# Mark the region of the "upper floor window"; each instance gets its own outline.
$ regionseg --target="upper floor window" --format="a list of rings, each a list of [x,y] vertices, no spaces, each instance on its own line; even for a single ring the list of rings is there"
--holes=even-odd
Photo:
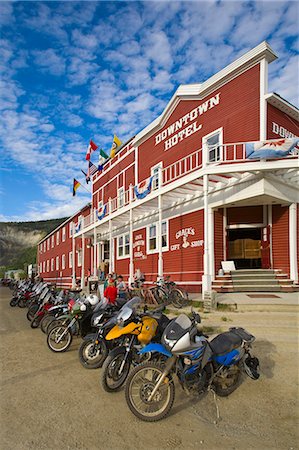
[[[69,236],[71,237],[73,234],[73,223],[72,221],[69,225]]]
[[[72,268],[73,266],[73,252],[71,252],[73,251],[69,252],[69,268]]]
[[[51,261],[51,271],[54,271],[54,258],[52,258]]]
[[[125,233],[127,234],[122,235],[117,238],[117,240],[118,254],[117,252],[118,259],[125,258],[129,256],[130,252],[130,238],[129,233]]]
[[[78,260],[77,261],[78,267],[81,267],[82,265],[82,255],[81,250],[79,251],[77,251],[77,256]]]
[[[57,256],[56,259],[56,270],[59,270],[59,256]]]
[[[65,242],[66,238],[66,227],[63,227],[62,230],[62,242]]]
[[[221,127],[220,129],[216,130],[213,132],[203,137],[203,139],[204,159],[209,163],[221,161],[223,158],[222,152],[223,138],[223,131]]]
[[[56,236],[56,245],[59,245],[59,231],[57,231]]]
[[[123,186],[118,189],[118,206],[120,209],[123,205],[124,207],[125,199],[125,191]]]
[[[50,238],[48,238],[47,241],[47,250],[51,249],[50,248]]]
[[[162,166],[162,162],[151,168],[151,176],[153,177],[152,186],[152,190],[154,190],[158,189],[161,185],[162,179],[161,181]]]
[[[46,261],[43,261],[43,271],[45,274],[46,270]]]
[[[147,230],[147,253],[154,253],[158,251],[158,225],[159,224],[155,223],[149,226]],[[163,221],[161,224],[161,235],[162,251],[164,251],[168,249],[168,221]]]
[[[46,241],[44,241],[44,252],[46,252]]]
[[[63,254],[62,257],[62,270],[66,269],[65,268],[65,254]]]
[[[49,265],[50,261],[48,259],[47,261],[47,272],[49,272]]]
[[[53,233],[52,238],[52,246],[51,244],[52,248],[54,248],[54,238],[55,240],[54,235]]]

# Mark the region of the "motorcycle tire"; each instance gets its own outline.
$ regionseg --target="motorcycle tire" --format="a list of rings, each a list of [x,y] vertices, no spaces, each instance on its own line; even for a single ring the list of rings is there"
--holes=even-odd
[[[32,305],[28,310],[27,314],[26,315],[27,319],[31,322],[33,319],[39,307],[38,305]]]
[[[59,325],[64,325],[65,323],[65,319],[61,319],[53,317],[53,320],[49,321],[49,322],[46,329],[46,334],[49,334],[52,329],[53,328]]]
[[[47,332],[47,328],[50,323],[55,319],[53,315],[47,314],[41,319],[40,325],[41,331],[46,334]]]
[[[187,293],[177,288],[176,288],[171,291],[170,300],[173,306],[179,309],[188,305],[189,302],[188,295]]]
[[[170,374],[168,374],[162,385],[159,388],[156,394],[157,401],[156,398],[150,402],[146,402],[146,398],[155,386],[155,380],[159,378],[163,372],[163,367],[158,364],[150,362],[145,362],[135,367],[131,372],[128,377],[125,390],[125,395],[127,404],[132,413],[141,420],[148,422],[153,422],[158,421],[166,417],[169,413],[172,407],[175,397],[175,390],[173,380]],[[161,399],[164,395],[165,400],[161,407],[155,405],[162,400]],[[152,371],[152,379],[147,378]],[[152,410],[149,409],[152,405]]]
[[[131,362],[129,358],[127,359],[120,375],[118,374],[118,370],[120,367],[125,355],[125,350],[124,350],[112,356],[108,356],[105,361],[102,368],[101,378],[101,382],[103,389],[107,392],[115,392],[119,390],[125,383],[129,373],[131,365]]]
[[[10,305],[11,307],[15,307],[16,306],[18,302],[17,298],[13,297],[10,301]]]
[[[79,351],[79,359],[82,366],[87,369],[94,369],[102,367],[103,364],[108,354],[108,350],[106,344],[104,340],[100,340],[96,347],[98,347],[96,351],[94,351],[94,345],[95,347],[94,339],[89,339],[83,341],[80,346]]]
[[[57,326],[52,328],[47,337],[47,344],[50,350],[56,353],[65,352],[70,346],[72,342],[72,334],[66,326],[59,325]],[[61,341],[57,342],[58,340],[65,331],[65,333]]]
[[[216,394],[220,397],[227,397],[239,387],[241,379],[241,372],[239,368],[238,369],[234,375],[230,378],[230,384],[226,387],[222,385],[224,384],[217,383],[217,377],[213,383],[213,388]]]
[[[26,306],[26,300],[23,298],[21,298],[18,302],[18,306],[21,308],[25,308]]]
[[[42,320],[38,317],[34,317],[30,324],[31,328],[35,328],[34,329],[39,327],[40,323],[40,320]]]

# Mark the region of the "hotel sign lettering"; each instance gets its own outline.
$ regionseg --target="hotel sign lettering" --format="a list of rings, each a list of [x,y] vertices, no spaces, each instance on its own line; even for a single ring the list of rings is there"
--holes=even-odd
[[[157,145],[164,141],[164,150],[168,150],[180,142],[184,139],[190,136],[201,129],[203,125],[199,123],[197,119],[206,112],[216,106],[220,104],[220,92],[214,96],[200,105],[193,109],[170,125],[161,132],[155,136],[155,145]]]
[[[283,138],[293,138],[297,137],[297,136],[285,128],[281,126],[274,122],[272,122],[272,132],[278,135]]]

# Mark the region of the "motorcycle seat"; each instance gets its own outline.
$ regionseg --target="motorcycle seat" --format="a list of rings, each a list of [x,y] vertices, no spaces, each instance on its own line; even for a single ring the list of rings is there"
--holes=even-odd
[[[229,352],[238,347],[242,344],[242,339],[236,334],[232,332],[224,332],[215,337],[210,343],[210,346],[212,350],[215,355],[221,355]]]

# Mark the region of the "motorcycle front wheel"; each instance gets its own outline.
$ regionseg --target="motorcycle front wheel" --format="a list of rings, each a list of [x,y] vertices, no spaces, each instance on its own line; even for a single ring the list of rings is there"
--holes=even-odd
[[[47,337],[47,344],[51,351],[56,352],[65,352],[70,346],[72,342],[72,334],[70,331],[67,327],[68,326],[59,325],[51,329]]]
[[[10,301],[10,305],[11,307],[15,307],[17,305],[18,301],[19,300],[15,297],[13,297]]]
[[[149,400],[150,395],[161,376],[163,372],[163,368],[159,364],[155,364],[150,362],[146,362],[135,367],[131,372],[127,379],[125,395],[128,406],[133,414],[141,420],[149,422],[154,422],[165,418],[169,413],[173,404],[175,396],[175,390],[173,380],[170,373],[166,378],[155,394],[152,400]]]
[[[100,340],[98,344],[95,344],[95,339],[87,339],[89,340],[84,340],[80,346],[79,351],[79,358],[81,365],[87,369],[94,369],[102,367],[103,363],[106,358],[108,352],[107,347],[104,341]]]
[[[30,321],[32,321],[36,313],[39,308],[39,306],[37,305],[32,305],[28,310],[27,314],[26,315],[27,319]]]
[[[54,316],[50,314],[45,314],[42,319],[40,323],[40,327],[43,333],[47,334],[47,330],[49,323],[53,321],[54,320]]]
[[[103,365],[101,378],[102,384],[103,389],[107,392],[114,392],[120,389],[125,382],[129,373],[131,364],[129,358],[123,363],[125,356],[126,352],[124,351],[120,352],[115,355],[107,357]]]
[[[21,308],[25,308],[26,306],[26,299],[22,298],[20,298],[18,302],[18,306]]]

